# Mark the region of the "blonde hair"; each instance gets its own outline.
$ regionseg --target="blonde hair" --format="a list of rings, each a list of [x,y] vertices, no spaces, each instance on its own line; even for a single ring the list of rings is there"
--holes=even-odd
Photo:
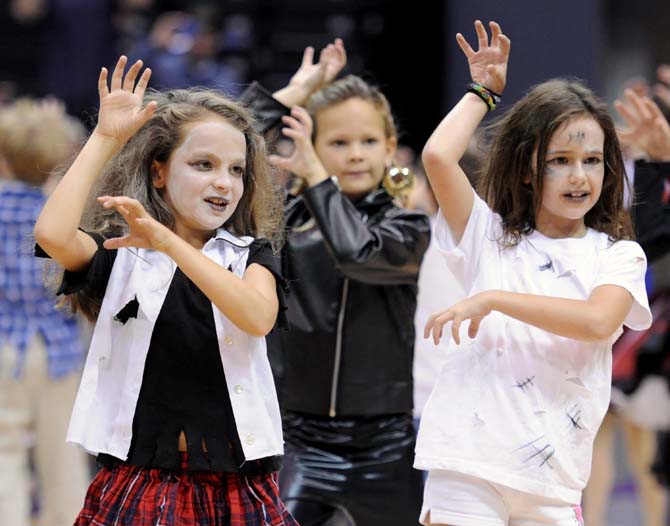
[[[397,138],[397,127],[388,101],[384,94],[376,87],[368,83],[360,77],[353,75],[349,75],[330,84],[313,94],[305,107],[313,117],[321,110],[346,101],[352,98],[358,98],[370,102],[379,112],[383,119],[386,138]],[[315,119],[315,123],[312,140],[316,137],[317,132]]]
[[[42,185],[53,171],[68,161],[72,156],[84,137],[84,128],[80,122],[66,114],[62,106],[56,102],[35,100],[27,98],[21,98],[10,104],[0,108],[0,155],[6,162],[14,178],[36,186]]]

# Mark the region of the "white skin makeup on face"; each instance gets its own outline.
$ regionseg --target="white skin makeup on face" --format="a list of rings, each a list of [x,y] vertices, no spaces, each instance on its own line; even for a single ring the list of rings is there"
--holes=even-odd
[[[353,200],[363,197],[379,186],[386,169],[391,164],[397,143],[396,138],[386,138],[383,114],[370,102],[359,98],[352,98],[345,101],[323,109],[316,114],[315,121],[317,133],[314,148],[326,171],[331,175],[335,175],[344,193]]]
[[[183,131],[184,137],[180,145],[174,150],[166,163],[155,163],[154,186],[164,189],[164,196],[170,207],[175,219],[175,233],[186,240],[195,240],[202,246],[215,230],[223,225],[233,214],[244,192],[243,178],[246,165],[246,142],[244,134],[221,117],[213,116],[186,126]]]
[[[541,202],[535,218],[537,230],[548,237],[560,238],[567,237],[582,237],[586,232],[584,218],[587,213],[597,202],[601,193],[605,170],[604,159],[604,132],[598,123],[590,116],[581,116],[567,121],[551,137],[547,150]]]

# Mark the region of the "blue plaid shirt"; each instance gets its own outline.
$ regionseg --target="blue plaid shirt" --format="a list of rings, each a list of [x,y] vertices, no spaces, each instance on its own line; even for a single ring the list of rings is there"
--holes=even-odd
[[[55,296],[46,289],[43,282],[44,260],[33,257],[33,227],[45,200],[42,190],[17,181],[0,181],[0,351],[7,342],[18,350],[19,356],[17,368],[12,374],[17,378],[21,376],[26,349],[34,335],[38,332],[44,338],[47,350],[49,376],[56,377],[65,375],[81,367],[84,355],[78,328],[74,318],[55,308]]]

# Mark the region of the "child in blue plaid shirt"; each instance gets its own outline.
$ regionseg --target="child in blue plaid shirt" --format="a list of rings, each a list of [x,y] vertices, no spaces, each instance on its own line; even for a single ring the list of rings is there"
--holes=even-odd
[[[41,492],[41,524],[48,526],[61,525],[75,513],[85,492],[88,478],[85,456],[65,443],[68,418],[75,396],[84,355],[76,320],[55,308],[55,299],[43,284],[43,260],[33,258],[31,243],[33,225],[46,199],[44,188],[50,172],[70,157],[83,135],[81,124],[66,115],[62,105],[53,101],[17,100],[0,110],[0,514],[3,526],[24,526],[30,523],[29,431],[34,431],[35,457]]]

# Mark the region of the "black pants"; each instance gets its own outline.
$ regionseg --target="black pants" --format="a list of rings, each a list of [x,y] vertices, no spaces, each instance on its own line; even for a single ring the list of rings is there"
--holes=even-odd
[[[420,472],[412,468],[415,439],[412,417],[408,414],[368,417],[332,418],[286,412],[284,416],[284,436],[286,443],[284,466],[279,475],[281,497],[301,526],[349,525],[364,526],[409,526],[418,524],[422,495],[422,477]]]

